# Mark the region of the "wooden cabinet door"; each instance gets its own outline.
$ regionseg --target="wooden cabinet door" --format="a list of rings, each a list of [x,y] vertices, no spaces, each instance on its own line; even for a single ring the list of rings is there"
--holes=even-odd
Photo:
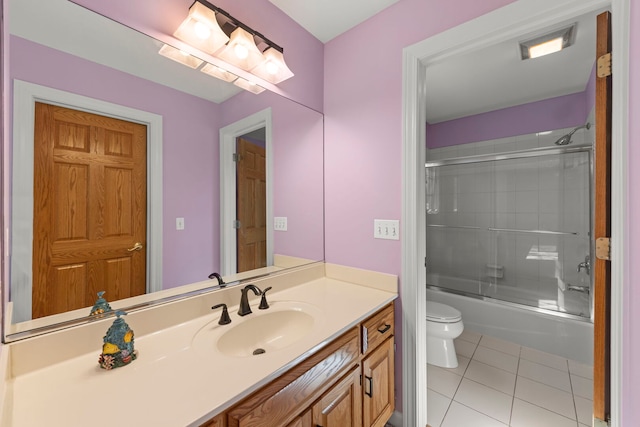
[[[362,427],[362,421],[361,412],[362,398],[360,380],[360,366],[357,366],[346,376],[332,388],[323,395],[313,406],[313,422],[316,427]]]
[[[383,427],[394,411],[394,339],[388,339],[369,356],[363,362],[363,422],[364,427]]]
[[[289,424],[288,423],[287,427],[312,427],[312,410],[310,409],[295,419]]]

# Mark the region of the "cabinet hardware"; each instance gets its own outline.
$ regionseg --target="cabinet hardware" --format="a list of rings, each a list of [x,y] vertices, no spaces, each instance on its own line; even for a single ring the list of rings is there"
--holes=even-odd
[[[378,332],[380,332],[382,334],[386,333],[391,327],[391,325],[389,324],[385,324],[384,327],[382,327],[378,328]]]
[[[365,379],[369,382],[369,391],[368,393],[365,389],[365,394],[370,397],[374,397],[372,396],[373,390],[373,378],[365,375]]]

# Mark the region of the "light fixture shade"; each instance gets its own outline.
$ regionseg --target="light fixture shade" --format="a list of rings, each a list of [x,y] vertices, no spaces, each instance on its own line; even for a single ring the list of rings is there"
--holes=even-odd
[[[524,41],[520,42],[521,59],[525,60],[535,58],[557,52],[570,46],[575,42],[576,23],[571,24],[573,25],[557,30],[553,31],[547,34]]]
[[[221,29],[217,21],[215,12],[197,1],[190,7],[188,16],[174,33],[174,36],[207,53],[212,54],[217,51],[229,41],[229,38]]]
[[[272,47],[270,47],[263,52],[265,60],[255,68],[251,72],[255,75],[265,80],[275,84],[279,83],[294,76],[294,74],[285,63],[283,53]]]
[[[203,61],[193,56],[174,47],[164,44],[159,51],[159,54],[194,69],[199,67],[203,62]]]
[[[221,68],[221,67],[208,63],[200,70],[209,75],[217,78],[227,82],[232,82],[238,78],[236,75]]]
[[[241,27],[238,27],[232,32],[227,46],[216,55],[220,58],[244,70],[248,71],[254,68],[261,63],[265,59],[256,45],[252,35]]]
[[[235,82],[234,80],[234,84],[242,88],[255,94],[258,94],[264,91],[266,89],[256,84],[245,79],[239,77]]]

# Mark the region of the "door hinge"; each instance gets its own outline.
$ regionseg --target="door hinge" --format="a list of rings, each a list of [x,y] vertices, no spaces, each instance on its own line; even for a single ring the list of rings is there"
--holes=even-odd
[[[610,237],[602,237],[597,239],[596,240],[596,257],[601,260],[611,260]]]
[[[233,153],[233,161],[237,163],[237,162],[241,161],[242,157],[239,153]]]
[[[242,228],[241,227],[241,222],[238,220],[234,220],[233,223],[233,228],[238,229]]]
[[[611,53],[607,53],[597,58],[597,77],[601,78],[610,76],[612,74],[611,67]]]

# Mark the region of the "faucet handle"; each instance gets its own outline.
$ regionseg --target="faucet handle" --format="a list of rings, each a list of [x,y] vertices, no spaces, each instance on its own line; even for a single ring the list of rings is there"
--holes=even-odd
[[[211,307],[212,309],[216,309],[221,307],[223,308],[220,319],[217,324],[224,325],[231,323],[231,319],[228,313],[228,310],[226,304],[222,303],[218,304]]]
[[[262,295],[261,300],[259,307],[259,309],[263,310],[269,308],[269,305],[266,299],[266,292],[272,289],[272,287],[267,287],[266,289],[262,291]]]

